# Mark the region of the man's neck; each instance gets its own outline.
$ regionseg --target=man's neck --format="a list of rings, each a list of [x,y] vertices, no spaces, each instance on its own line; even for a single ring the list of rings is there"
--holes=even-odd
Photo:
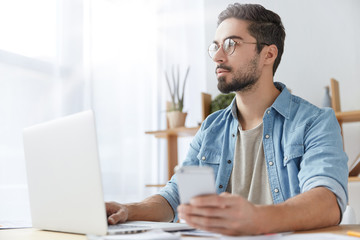
[[[261,79],[259,79],[257,83],[249,90],[244,92],[236,92],[236,97],[237,111],[239,122],[243,130],[248,130],[253,128],[259,125],[262,121],[265,110],[272,105],[275,100],[280,93],[280,92],[275,86],[272,81]]]

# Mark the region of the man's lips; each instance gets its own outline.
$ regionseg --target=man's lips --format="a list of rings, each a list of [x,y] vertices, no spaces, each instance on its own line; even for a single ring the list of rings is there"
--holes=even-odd
[[[221,77],[224,76],[230,72],[231,70],[226,69],[222,68],[218,68],[217,67],[216,72],[217,77]]]
[[[221,75],[225,74],[231,71],[231,68],[226,66],[222,66],[220,65],[216,67],[216,71],[215,71],[218,76]]]
[[[229,72],[230,71],[222,68],[218,68],[216,71],[217,75],[218,74]]]

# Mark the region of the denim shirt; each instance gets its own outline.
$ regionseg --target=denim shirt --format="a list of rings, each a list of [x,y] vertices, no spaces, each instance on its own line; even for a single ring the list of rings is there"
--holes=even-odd
[[[299,194],[320,186],[328,188],[336,195],[338,204],[343,214],[348,201],[347,194],[348,173],[347,156],[343,150],[341,131],[333,110],[329,108],[321,109],[298,97],[291,94],[283,83],[276,82],[275,85],[281,92],[272,105],[264,112],[263,121],[263,145],[271,192],[274,204],[280,203]],[[235,146],[238,126],[235,97],[229,107],[209,115],[193,139],[183,165],[211,166],[214,170],[217,193],[224,192],[227,187],[233,167]],[[158,193],[167,200],[173,209],[175,216],[174,221],[177,221],[177,207],[180,203],[177,182],[175,174],[162,190]]]

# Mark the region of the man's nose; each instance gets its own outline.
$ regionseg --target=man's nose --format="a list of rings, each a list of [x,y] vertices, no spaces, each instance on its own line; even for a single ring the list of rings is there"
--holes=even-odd
[[[227,56],[224,51],[222,45],[215,54],[213,58],[212,58],[214,62],[218,63],[222,63],[226,61],[227,60]]]

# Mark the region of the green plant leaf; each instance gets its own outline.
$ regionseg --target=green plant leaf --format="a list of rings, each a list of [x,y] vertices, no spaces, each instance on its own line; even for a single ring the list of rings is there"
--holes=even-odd
[[[229,106],[235,96],[235,93],[231,93],[227,94],[220,94],[211,101],[210,108],[210,114],[214,112],[225,108]]]

